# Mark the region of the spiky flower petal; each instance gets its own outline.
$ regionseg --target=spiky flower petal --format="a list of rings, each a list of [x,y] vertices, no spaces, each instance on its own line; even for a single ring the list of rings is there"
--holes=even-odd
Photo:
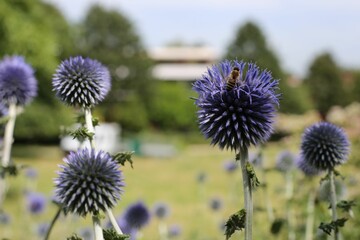
[[[261,71],[255,64],[235,61],[224,61],[219,64],[211,67],[203,76],[194,83],[193,88],[198,94],[195,104],[198,106],[198,120],[200,129],[206,138],[211,138],[212,145],[218,145],[221,149],[225,148],[237,151],[243,148],[248,148],[251,144],[257,145],[266,141],[270,136],[273,130],[272,126],[274,119],[276,108],[279,102],[279,95],[275,92],[278,85],[278,81],[274,81],[269,71]],[[226,81],[235,67],[239,69],[239,77],[234,87],[229,89]]]
[[[56,96],[62,101],[72,106],[78,106],[86,108],[92,107],[102,101],[110,90],[111,84],[110,75],[108,69],[99,62],[89,58],[84,58],[80,56],[72,57],[64,61],[60,64],[53,77],[53,89],[56,93]]]
[[[118,168],[117,164],[108,153],[85,148],[76,152],[71,152],[65,159],[65,165],[60,165],[63,171],[57,172],[59,176],[55,179],[56,189],[55,193],[58,200],[60,202],[67,212],[75,213],[81,216],[85,216],[89,213],[96,214],[101,210],[104,211],[108,208],[112,207],[120,197],[124,184],[121,171]]]
[[[27,64],[22,56],[12,56],[6,57],[0,62],[0,103],[8,106],[11,102],[21,106],[26,104],[30,102],[37,94],[37,80],[35,79],[34,72],[33,68],[28,64]]]
[[[349,152],[350,143],[344,131],[339,127],[333,124],[326,122],[321,122],[313,125],[307,128],[304,133],[302,137],[301,149],[301,153],[302,157],[307,164],[320,170],[327,170],[332,169],[336,166],[344,163],[347,159]]]
[[[146,205],[141,201],[135,203],[130,205],[125,211],[123,215],[124,219],[131,228],[139,229],[143,227],[150,222],[150,213]]]

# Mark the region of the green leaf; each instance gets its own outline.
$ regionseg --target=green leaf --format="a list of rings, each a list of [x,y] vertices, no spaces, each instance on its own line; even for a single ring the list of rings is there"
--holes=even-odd
[[[240,231],[244,229],[245,227],[246,213],[247,212],[243,209],[233,214],[232,214],[226,222],[225,225],[225,230],[226,240],[228,240],[235,232],[236,231]]]
[[[70,133],[71,136],[73,136],[73,139],[76,139],[80,141],[81,142],[86,141],[84,140],[89,139],[91,141],[93,140],[94,134],[94,133],[89,132],[87,128],[83,126]]]
[[[80,237],[75,233],[71,236],[66,238],[66,240],[84,240]]]
[[[103,229],[103,232],[104,240],[129,240],[131,236],[123,234],[119,234],[112,228],[110,229]]]
[[[260,182],[257,177],[254,169],[252,165],[248,162],[246,164],[246,171],[247,171],[252,189],[256,189],[259,185],[260,187]]]
[[[132,169],[133,167],[133,163],[132,156],[134,152],[135,151],[130,151],[132,152],[121,152],[117,153],[114,155],[112,155],[113,159],[117,162],[123,166],[125,166],[125,163],[128,162],[130,163]]]
[[[0,166],[0,175],[4,174],[2,175],[6,176],[8,174],[10,176],[17,176],[20,170],[26,167],[22,165],[10,165],[6,167]]]
[[[337,203],[337,207],[344,211],[345,212],[350,212],[350,211],[353,206],[357,206],[356,205],[355,201],[347,201],[343,200]]]
[[[326,233],[326,234],[331,235],[331,231],[334,230],[334,231],[340,227],[343,227],[348,219],[344,218],[340,218],[335,221],[333,221],[329,223],[325,223],[321,222],[319,229],[320,229]]]
[[[81,124],[83,127],[86,123],[85,118],[85,114],[82,112],[78,114],[76,118],[76,122]],[[94,127],[99,125],[99,119],[95,117],[92,118],[92,123]]]

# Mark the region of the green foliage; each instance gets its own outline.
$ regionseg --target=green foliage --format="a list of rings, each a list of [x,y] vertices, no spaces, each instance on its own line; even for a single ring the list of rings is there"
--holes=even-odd
[[[128,235],[115,233],[117,232],[115,230],[111,228],[112,229],[103,229],[103,232],[104,240],[129,240],[130,238],[130,236]]]
[[[138,35],[135,33],[133,25],[124,15],[117,11],[111,10],[106,10],[99,6],[93,6],[89,11],[84,21],[81,26],[78,42],[82,43],[79,51],[90,57],[98,60],[104,64],[109,68],[112,78],[112,88],[102,106],[106,121],[113,122],[120,122],[125,130],[136,131],[141,130],[147,123],[147,112],[149,100],[154,94],[152,86],[151,69],[152,63],[148,57]],[[122,112],[119,114],[113,112],[117,110]]]
[[[17,117],[15,130],[14,134],[16,141],[27,141],[49,143],[58,141],[60,132],[60,125],[68,125],[73,123],[73,117],[72,113],[69,108],[59,103],[52,106],[46,104],[39,101],[35,101],[28,106],[26,106],[25,112]]]
[[[123,166],[125,166],[125,163],[128,162],[130,163],[131,167],[132,168],[133,168],[133,164],[132,155],[134,154],[133,150],[132,152],[123,152],[117,153],[111,157],[114,159],[114,160]]]
[[[165,129],[175,130],[188,131],[196,129],[197,124],[196,115],[196,108],[194,104],[194,101],[189,98],[193,93],[188,83],[180,82],[159,82],[157,85],[156,92],[151,101],[149,108],[150,120],[153,125],[158,128]]]
[[[348,219],[344,218],[339,218],[341,219],[338,219],[329,223],[325,223],[321,222],[319,228],[320,229],[326,233],[326,234],[331,235],[331,231],[338,229],[339,227],[343,227]]]
[[[343,200],[337,203],[337,208],[338,208],[345,212],[350,212],[352,208],[352,207],[356,206],[356,205],[355,201],[349,201]]]
[[[86,127],[82,126],[70,133],[70,135],[74,138],[72,139],[76,139],[80,142],[82,142],[88,139],[91,141],[92,141],[95,134],[95,133],[89,131]]]
[[[305,80],[305,84],[306,84],[309,90],[312,99],[317,110],[322,118],[325,119],[327,114],[332,106],[337,105],[343,105],[345,102],[345,92],[343,87],[339,69],[332,57],[330,53],[325,53],[315,58],[311,65],[310,64],[309,72]]]
[[[245,228],[246,212],[244,209],[241,210],[231,215],[225,224],[225,231],[226,239],[228,240],[235,232],[236,231],[240,231],[244,229]]]
[[[252,165],[248,162],[246,164],[246,170],[249,177],[250,184],[252,189],[256,189],[259,185],[260,187],[260,182],[257,177],[254,169]]]
[[[66,238],[66,240],[84,240],[76,234],[75,233],[71,236]]]
[[[275,235],[279,234],[281,230],[286,222],[286,220],[282,218],[277,218],[279,219],[275,219],[272,223],[271,225],[270,232],[274,235]]]
[[[280,111],[288,113],[303,113],[310,108],[308,100],[307,102],[306,89],[296,87],[298,88],[290,87],[286,79],[287,77],[281,68],[280,63],[276,55],[268,45],[266,38],[259,27],[254,22],[248,22],[239,28],[236,34],[234,41],[229,45],[225,58],[242,60],[254,62],[263,69],[267,69],[271,71],[274,78],[279,80],[279,86],[282,97],[280,105]]]

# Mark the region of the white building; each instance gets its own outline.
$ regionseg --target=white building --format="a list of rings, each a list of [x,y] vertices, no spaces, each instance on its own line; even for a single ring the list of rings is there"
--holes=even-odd
[[[201,76],[205,72],[208,67],[217,62],[219,58],[213,49],[208,47],[202,46],[171,46],[169,47],[164,47],[151,49],[148,53],[150,58],[154,60],[156,64],[153,69],[153,76],[157,79],[161,80],[174,81],[193,81]]]

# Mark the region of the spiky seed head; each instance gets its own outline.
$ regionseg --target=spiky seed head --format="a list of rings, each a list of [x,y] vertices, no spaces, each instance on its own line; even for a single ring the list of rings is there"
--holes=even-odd
[[[307,164],[320,170],[327,170],[332,169],[336,166],[342,164],[346,162],[349,154],[350,143],[343,129],[331,123],[325,122],[321,122],[313,125],[307,128],[303,134],[302,138],[301,149],[301,155],[304,160]]]
[[[85,108],[90,108],[102,101],[110,90],[111,85],[110,74],[107,68],[97,61],[89,58],[84,58],[80,56],[72,57],[62,62],[57,69],[53,77],[53,89],[56,93],[56,96],[62,101],[71,106],[79,106]]]
[[[295,163],[299,170],[301,170],[304,174],[305,175],[309,177],[315,176],[320,174],[321,172],[320,170],[310,165],[305,161],[304,160],[300,155],[296,160],[296,163]]]
[[[58,176],[55,180],[56,189],[55,192],[57,201],[64,207],[65,211],[75,213],[81,216],[85,216],[89,213],[96,214],[100,211],[106,211],[106,209],[113,207],[120,198],[124,185],[122,173],[118,168],[117,164],[108,153],[85,148],[76,152],[72,152],[64,159],[65,164],[60,166],[63,170],[58,172]]]
[[[271,73],[265,70],[261,71],[255,64],[235,61],[227,61],[227,60],[213,66],[194,83],[193,88],[199,95],[195,102],[199,110],[197,111],[199,127],[205,137],[211,139],[211,143],[220,147],[237,151],[243,148],[247,148],[251,145],[257,145],[266,141],[270,136],[273,131],[272,125],[274,121],[275,114],[279,101],[279,96],[276,92],[278,85],[278,81],[273,80]],[[240,76],[232,89],[227,89],[227,79],[234,67],[239,69]]]
[[[34,75],[34,70],[29,64],[25,62],[24,57],[20,56],[6,56],[0,63],[0,103],[7,106],[11,103],[22,106],[30,102],[37,94],[37,81]]]

